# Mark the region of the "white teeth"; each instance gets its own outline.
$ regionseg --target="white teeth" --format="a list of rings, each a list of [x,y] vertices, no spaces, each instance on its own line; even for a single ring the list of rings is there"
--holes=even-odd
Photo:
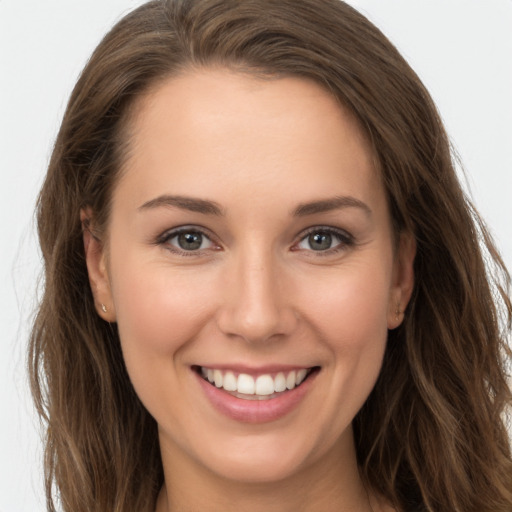
[[[221,371],[216,369],[215,371],[214,369],[214,382],[216,387],[222,387],[223,383],[223,376]]]
[[[237,379],[234,375],[233,372],[228,371],[224,376],[223,381],[223,388],[228,391],[237,391]]]
[[[296,380],[296,385],[299,385],[305,378],[307,374],[307,370],[306,369],[302,369],[297,371]]]
[[[288,390],[289,390],[293,389],[296,385],[296,373],[297,372],[293,371],[289,373],[286,379],[286,386]]]
[[[306,367],[296,371],[292,370],[286,374],[282,372],[277,373],[274,378],[269,374],[260,375],[256,378],[248,374],[239,374],[238,377],[231,371],[225,371],[201,367],[200,374],[212,384],[227,391],[243,395],[255,395],[255,398],[259,396],[263,397],[293,389],[304,381],[310,371]]]
[[[276,375],[276,376],[274,380],[274,388],[275,392],[282,392],[286,390],[286,379],[283,373],[281,372]]]
[[[269,375],[261,375],[256,379],[255,388],[255,394],[260,395],[270,395],[274,393],[274,382],[273,378]]]
[[[249,375],[245,374],[241,374],[238,376],[237,387],[237,392],[245,394],[255,394],[255,382],[253,377]]]

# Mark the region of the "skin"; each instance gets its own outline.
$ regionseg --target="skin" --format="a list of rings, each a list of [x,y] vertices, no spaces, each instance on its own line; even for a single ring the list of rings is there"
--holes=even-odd
[[[104,246],[84,232],[88,269],[99,315],[109,322],[117,322],[126,366],[137,394],[158,423],[165,480],[156,511],[369,511],[392,510],[364,489],[357,468],[351,422],[373,387],[379,373],[389,329],[399,326],[413,287],[414,243],[409,235],[394,239],[385,193],[368,144],[355,119],[318,85],[296,77],[266,80],[221,69],[195,69],[164,82],[140,100],[131,123],[131,153],[113,195],[111,218]],[[282,418],[262,424],[240,423],[216,411],[202,391],[191,365],[215,367],[239,364],[254,366],[278,364],[321,368],[299,406]],[[201,250],[183,251],[171,230],[183,226],[206,231]],[[162,194],[213,201],[221,213],[191,211],[182,205],[163,204]],[[318,235],[334,229],[328,249],[313,250],[308,234],[310,227]],[[302,205],[342,197],[351,199],[334,208],[296,210]],[[94,221],[92,212],[84,210],[81,217]]]

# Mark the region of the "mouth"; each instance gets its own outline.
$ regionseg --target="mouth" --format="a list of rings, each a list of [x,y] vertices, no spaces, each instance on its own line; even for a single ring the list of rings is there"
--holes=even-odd
[[[193,370],[212,386],[216,388],[221,389],[227,393],[237,398],[245,400],[269,400],[277,398],[299,387],[309,378],[320,370],[318,366],[268,373],[261,373],[254,375],[246,373],[229,370],[199,366],[193,366]]]

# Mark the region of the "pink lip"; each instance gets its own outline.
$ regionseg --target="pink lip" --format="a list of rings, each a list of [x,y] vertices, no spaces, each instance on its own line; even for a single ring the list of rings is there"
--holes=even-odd
[[[200,386],[212,405],[222,414],[236,421],[247,423],[262,423],[274,421],[285,416],[298,406],[310,389],[318,372],[313,372],[302,384],[292,390],[284,392],[279,396],[275,398],[266,400],[245,400],[233,396],[221,388],[217,388],[205,380],[196,372],[194,372]],[[250,373],[256,373],[254,370]]]

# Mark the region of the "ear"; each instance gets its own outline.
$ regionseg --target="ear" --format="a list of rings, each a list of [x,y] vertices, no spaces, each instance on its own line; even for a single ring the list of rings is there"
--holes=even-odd
[[[85,208],[80,210],[80,217],[82,226],[84,249],[90,284],[94,299],[96,311],[100,317],[109,322],[116,322],[116,316],[113,302],[104,246],[100,239],[94,233],[93,216],[91,208]]]
[[[408,232],[400,234],[397,254],[395,256],[393,275],[393,281],[388,304],[388,329],[394,329],[402,323],[404,317],[404,313],[409,302],[414,288],[414,260],[416,253],[416,242],[412,233]]]

